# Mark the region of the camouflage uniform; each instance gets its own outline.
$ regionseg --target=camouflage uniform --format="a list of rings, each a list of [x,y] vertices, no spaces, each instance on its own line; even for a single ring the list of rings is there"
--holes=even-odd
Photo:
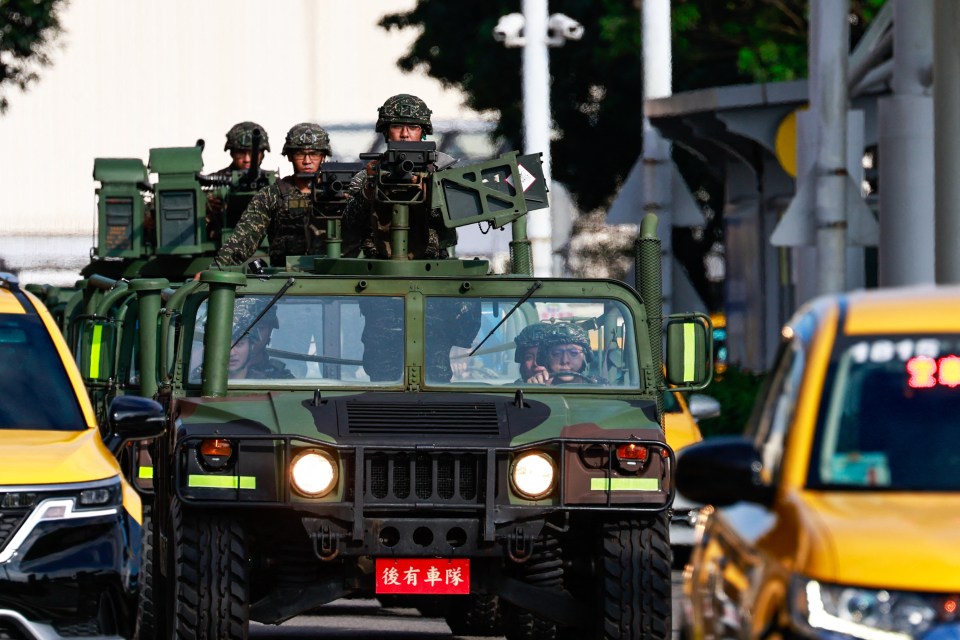
[[[227,133],[224,151],[245,150],[252,150],[254,129],[260,129],[261,135],[260,150],[265,152],[270,151],[269,138],[265,129],[255,122],[245,121],[234,125]],[[208,239],[215,242],[219,242],[223,225],[223,200],[212,193],[207,193],[207,202],[206,226]],[[231,177],[235,169],[233,163],[226,167],[209,175]]]
[[[356,257],[362,252],[365,258],[386,259],[392,257],[391,234],[392,205],[374,202],[373,198],[370,172],[374,170],[375,164],[371,163],[366,170],[355,175],[349,188],[350,200],[344,208],[342,221],[343,255],[347,257]],[[413,259],[444,259],[449,257],[448,248],[456,245],[457,237],[456,230],[445,228],[440,212],[426,204],[409,206],[408,258]],[[383,134],[386,140],[388,127],[393,124],[414,124],[420,126],[424,134],[432,134],[431,111],[421,99],[408,94],[399,94],[388,99],[378,110],[378,118],[375,130]]]
[[[271,265],[283,267],[287,256],[319,253],[325,245],[325,237],[308,236],[307,225],[313,206],[311,195],[300,192],[293,177],[286,177],[263,189],[255,195],[241,217],[231,237],[217,253],[217,262],[222,265],[240,265],[256,252],[265,236],[269,239],[269,253]],[[311,123],[302,123],[294,126],[288,133],[282,154],[289,157],[295,150],[315,149],[327,155],[331,153],[328,133],[319,126]]]
[[[257,351],[252,350],[256,347],[252,345],[249,357],[250,363],[247,368],[246,379],[293,379],[293,375],[282,362],[268,357],[266,353],[266,345],[269,339],[261,343],[257,342]],[[257,317],[266,306],[267,302],[261,298],[247,297],[236,299],[235,304],[231,338],[233,342],[237,341],[244,331],[248,329]],[[279,326],[275,307],[271,308],[257,323],[247,338],[252,339],[252,333],[266,331],[268,335]]]

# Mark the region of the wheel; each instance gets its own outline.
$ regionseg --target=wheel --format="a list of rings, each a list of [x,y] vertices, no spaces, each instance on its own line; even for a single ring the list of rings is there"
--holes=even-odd
[[[668,518],[665,513],[641,522],[624,520],[603,523],[601,530],[601,552],[596,564],[600,591],[600,606],[597,612],[597,626],[602,638],[611,640],[670,639],[672,630],[671,573],[671,554],[668,531]]]
[[[141,544],[139,589],[134,637],[137,640],[153,640],[161,636],[162,632],[161,623],[162,608],[156,597],[164,591],[158,584],[160,577],[155,570],[155,554],[153,513],[151,506],[144,504],[143,511],[142,540]]]
[[[248,554],[242,528],[236,523],[227,518],[184,510],[178,501],[174,500],[171,511],[173,522],[173,603],[172,636],[174,640],[246,640],[248,636],[250,593]]]
[[[498,636],[503,634],[503,625],[499,600],[496,595],[486,594],[471,594],[473,595],[451,598],[448,612],[445,619],[453,634],[461,636]]]
[[[517,578],[529,584],[542,588],[559,590],[563,588],[564,572],[562,558],[562,550],[557,539],[548,535],[543,535],[537,540],[530,558],[519,566]],[[557,636],[558,624],[526,609],[517,606],[512,603],[502,601],[502,610],[504,634],[507,640],[554,640]]]

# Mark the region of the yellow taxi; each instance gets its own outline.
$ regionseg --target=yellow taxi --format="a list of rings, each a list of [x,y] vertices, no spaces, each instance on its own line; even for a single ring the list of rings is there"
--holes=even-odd
[[[960,638],[960,328],[960,286],[861,291],[822,297],[802,307],[783,329],[780,351],[758,399],[744,437],[709,438],[678,455],[678,490],[690,498],[712,505],[701,512],[693,552],[683,576],[682,634],[688,638],[861,638],[873,640]]]
[[[128,637],[134,632],[139,584],[142,513],[140,499],[124,478],[116,455],[127,441],[160,435],[164,425],[161,405],[142,397],[119,397],[111,405],[103,439],[79,372],[51,315],[33,295],[21,289],[15,276],[0,273],[0,422],[0,638]]]

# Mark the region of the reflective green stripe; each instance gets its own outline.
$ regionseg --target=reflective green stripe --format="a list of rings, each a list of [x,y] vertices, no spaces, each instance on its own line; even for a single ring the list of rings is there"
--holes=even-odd
[[[141,479],[152,479],[154,476],[154,470],[152,466],[140,466],[138,472],[138,477]]]
[[[683,376],[684,381],[692,381],[695,379],[696,349],[696,340],[695,325],[692,323],[685,323],[683,328],[684,330],[684,337],[683,341],[684,347]]]
[[[615,491],[655,491],[659,490],[659,483],[657,479],[653,478],[592,478],[590,487],[592,491],[604,491],[608,490]]]
[[[197,475],[189,475],[188,480],[188,486],[198,488],[238,489],[256,489],[256,478],[251,476],[219,476]]]
[[[94,325],[93,328],[90,350],[90,358],[89,377],[95,379],[100,377],[100,362],[101,354],[102,332],[103,328],[102,325]]]

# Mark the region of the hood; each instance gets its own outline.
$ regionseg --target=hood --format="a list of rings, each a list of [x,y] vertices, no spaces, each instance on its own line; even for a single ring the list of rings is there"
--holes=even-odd
[[[119,465],[104,446],[97,429],[92,428],[78,431],[20,430],[0,430],[0,485],[58,484],[94,481],[116,476],[120,473]]]
[[[806,575],[829,582],[901,590],[960,592],[960,556],[956,553],[960,544],[960,493],[864,493],[806,493],[800,500],[800,509],[808,513],[800,519],[814,525],[817,531],[813,533],[809,562],[797,568]]]

